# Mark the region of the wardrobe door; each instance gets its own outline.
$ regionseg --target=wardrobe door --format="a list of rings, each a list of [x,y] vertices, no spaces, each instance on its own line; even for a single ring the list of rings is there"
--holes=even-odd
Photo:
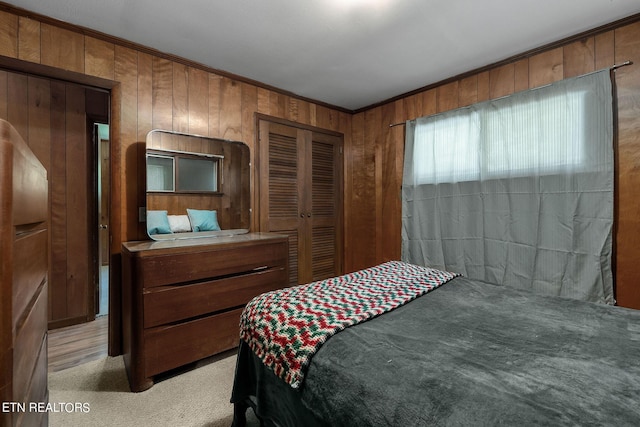
[[[296,128],[260,120],[259,125],[259,180],[260,196],[259,203],[260,231],[266,231],[287,235],[289,239],[289,282],[287,286],[298,285],[300,277],[306,276],[303,270],[305,263],[299,264],[299,254],[305,254],[305,239],[300,236],[305,233],[304,208],[301,203],[300,196],[304,190],[304,176],[302,172],[305,157],[304,144],[299,144],[298,140],[304,138],[303,132]]]
[[[341,154],[342,138],[337,136],[313,132],[311,138],[310,161],[311,166],[308,171],[311,177],[310,190],[304,192],[312,197],[308,204],[307,219],[308,232],[307,237],[310,242],[311,280],[320,280],[342,274],[342,200],[341,196],[342,174],[342,158]]]
[[[342,161],[341,157],[342,137],[283,124],[259,120],[259,183],[260,195],[259,208],[260,230],[285,234],[289,237],[289,268],[290,274],[289,287],[342,274]]]

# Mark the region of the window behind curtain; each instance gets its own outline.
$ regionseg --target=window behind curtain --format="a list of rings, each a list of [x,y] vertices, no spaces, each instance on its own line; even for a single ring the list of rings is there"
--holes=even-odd
[[[611,233],[613,221],[613,139],[611,82],[608,69],[507,97],[408,122],[403,183],[403,260],[414,263],[452,270],[474,278],[549,294],[613,303],[611,264]]]
[[[590,125],[594,111],[593,105],[597,102],[592,92],[579,88],[559,94],[549,94],[543,88],[537,93],[486,103],[417,121],[415,125],[414,174],[416,184],[450,183],[522,176],[551,175],[569,170],[578,172],[599,169],[602,158],[595,151],[598,143],[592,140],[598,133],[591,133]]]

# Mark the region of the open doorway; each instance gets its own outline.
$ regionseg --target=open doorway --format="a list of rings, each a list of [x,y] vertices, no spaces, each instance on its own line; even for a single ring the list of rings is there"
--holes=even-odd
[[[94,123],[94,144],[97,156],[96,163],[96,179],[98,239],[97,261],[99,274],[98,275],[95,291],[95,301],[96,317],[104,316],[108,314],[109,269],[109,220],[110,174],[109,166],[110,164],[110,148],[109,125],[105,123]]]
[[[108,252],[110,228],[119,224],[117,217],[109,224],[109,212],[102,209],[102,217],[98,216],[97,192],[101,192],[100,199],[108,209],[113,188],[108,188],[113,167],[108,162],[98,161],[100,151],[108,154],[110,136],[94,138],[94,128],[98,137],[96,123],[108,131],[111,114],[111,90],[113,82],[84,75],[81,82],[73,81],[77,76],[69,72],[69,80],[63,80],[64,72],[56,73],[56,77],[47,77],[50,69],[31,64],[10,62],[11,69],[0,68],[0,100],[5,107],[0,113],[0,117],[12,123],[47,171],[49,189],[48,200],[49,257],[48,262],[48,302],[45,315],[39,313],[37,322],[46,321],[49,331],[47,361],[57,369],[66,368],[107,355],[109,321],[120,315],[102,316],[108,312],[107,304],[99,304],[100,300],[107,301],[110,256],[101,257],[98,241]],[[105,141],[101,151],[96,143],[100,140]],[[96,178],[99,163],[101,179]],[[99,191],[97,182],[102,183]]]
[[[90,257],[90,280],[85,286],[89,310],[84,321],[58,328],[50,329],[48,336],[48,372],[55,372],[67,369],[108,355],[108,343],[109,313],[108,306],[110,267],[110,230],[109,213],[111,190],[110,169],[110,138],[107,117],[92,115],[89,107],[86,122],[85,143],[87,150],[88,169],[87,200],[89,221],[87,225]]]

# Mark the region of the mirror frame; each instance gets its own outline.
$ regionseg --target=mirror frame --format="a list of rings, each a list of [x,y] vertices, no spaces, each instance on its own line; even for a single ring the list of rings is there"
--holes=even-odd
[[[250,232],[251,208],[250,183],[251,177],[250,149],[244,142],[158,129],[154,129],[147,134],[145,154],[145,181],[146,207],[147,211],[166,211],[167,216],[181,215],[193,220],[188,214],[187,209],[210,211],[215,211],[220,230],[202,231],[194,231],[193,222],[190,222],[192,230],[187,232],[176,232],[157,234],[149,234],[149,225],[147,221],[147,236],[154,240],[176,240],[244,234]],[[175,176],[177,159],[182,157],[203,158],[216,158],[218,167],[217,175],[218,181],[217,191],[198,190],[190,191],[179,191]],[[174,191],[148,191],[146,177],[148,156],[165,155],[174,158]],[[183,217],[178,219],[185,221]]]

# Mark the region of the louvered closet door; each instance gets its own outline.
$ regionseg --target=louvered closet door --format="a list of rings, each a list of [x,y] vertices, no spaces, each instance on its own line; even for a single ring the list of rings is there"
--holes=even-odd
[[[341,167],[340,150],[342,139],[337,136],[313,132],[309,130],[261,120],[260,125],[259,159],[260,179],[260,230],[289,235],[289,254],[290,286],[334,276],[342,273],[341,214]]]
[[[310,246],[311,256],[311,280],[319,280],[342,274],[342,245],[340,244],[342,236],[341,227],[342,223],[340,190],[342,181],[341,167],[342,161],[340,153],[342,142],[340,137],[313,132],[311,143],[310,157],[311,187],[311,192],[305,191],[305,194],[310,194],[311,198],[307,205],[310,209],[311,216],[307,218],[311,242]]]
[[[300,166],[304,163],[304,152],[298,143],[298,129],[263,121],[259,121],[260,141],[260,184],[260,230],[275,232],[289,236],[289,285],[298,284],[298,278],[301,274],[298,254],[304,251],[304,239],[300,239],[300,229],[304,233],[304,218],[299,217],[303,209],[299,200],[300,190],[304,187],[303,176]]]

